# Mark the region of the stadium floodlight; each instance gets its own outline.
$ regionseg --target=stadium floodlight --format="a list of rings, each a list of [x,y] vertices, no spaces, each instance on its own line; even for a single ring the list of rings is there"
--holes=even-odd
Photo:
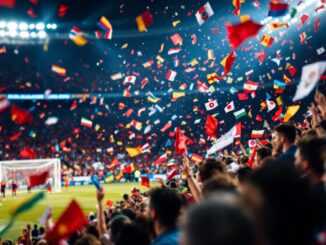
[[[29,36],[30,36],[28,31],[22,31],[24,32],[20,32],[19,34],[21,38],[29,38]]]
[[[35,29],[35,24],[30,24],[29,26],[29,30],[30,28],[31,30]]]
[[[11,29],[10,31],[9,29],[9,36],[12,37],[16,37],[17,35],[17,31],[15,29]]]
[[[31,32],[30,35],[32,38],[36,38],[37,37],[37,33],[33,32]]]
[[[10,22],[7,24],[7,28],[11,30],[16,30],[18,26],[16,22]]]
[[[5,37],[6,35],[6,31],[2,30],[0,32],[0,37]]]
[[[23,22],[19,24],[19,28],[21,31],[25,31],[28,30],[28,24]]]
[[[36,25],[36,29],[39,30],[44,30],[45,26],[44,23],[37,23]]]
[[[52,29],[54,30],[57,29],[57,26],[54,22],[52,25]]]
[[[44,39],[47,35],[48,34],[44,31],[40,31],[39,33],[38,31],[38,36],[40,39]]]
[[[4,21],[0,21],[0,28],[5,28],[6,26],[6,22]]]
[[[48,29],[52,29],[52,25],[51,24],[47,24],[46,27]]]

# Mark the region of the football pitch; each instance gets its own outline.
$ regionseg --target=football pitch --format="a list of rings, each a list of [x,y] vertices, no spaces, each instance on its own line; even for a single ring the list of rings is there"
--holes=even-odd
[[[61,193],[57,193],[47,194],[46,197],[31,209],[17,217],[13,226],[3,237],[5,239],[11,239],[15,242],[23,228],[29,223],[33,226],[34,223],[38,223],[39,218],[49,206],[52,207],[54,220],[54,222],[73,198],[79,203],[86,215],[89,211],[96,212],[96,191],[95,186],[89,185],[87,186],[72,186],[66,191],[63,186]],[[131,187],[135,187],[143,191],[149,190],[148,188],[141,186],[140,183],[116,183],[112,184],[106,184],[102,186],[105,190],[104,206],[107,200],[116,201],[122,200],[122,195],[126,193],[130,194]],[[16,200],[11,196],[11,192],[7,192],[7,196],[6,200],[2,202],[2,207],[0,207],[0,227],[6,224],[10,218],[9,210],[12,205],[20,199],[26,197],[27,193],[18,193]]]

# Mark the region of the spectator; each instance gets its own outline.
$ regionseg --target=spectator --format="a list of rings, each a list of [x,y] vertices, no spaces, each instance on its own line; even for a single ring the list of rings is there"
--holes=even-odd
[[[184,231],[185,245],[213,245],[217,244],[230,245],[251,245],[255,244],[255,240],[254,227],[252,221],[244,211],[238,207],[227,203],[210,200],[210,201],[204,203],[191,209],[187,215],[185,227]]]
[[[299,143],[298,148],[296,154],[296,159],[295,164],[298,169],[303,173],[303,176],[308,178],[310,182],[319,193],[326,194],[325,185],[323,181],[323,176],[325,172],[323,161],[324,161],[323,156],[323,152],[326,152],[326,140],[319,138],[312,138],[303,140]]]
[[[179,230],[177,227],[177,222],[180,212],[182,204],[182,199],[178,192],[172,189],[166,188],[159,188],[154,190],[150,193],[149,216],[153,223],[155,232],[157,236],[155,240],[153,241],[152,245],[175,245],[179,244],[180,239],[179,234]]]
[[[265,147],[261,147],[263,148],[259,148],[256,153],[255,163],[255,167],[261,167],[263,164],[266,158],[270,157],[272,155],[272,151],[269,148]]]
[[[122,228],[117,237],[115,245],[136,245],[134,244],[141,245],[149,245],[150,243],[150,239],[147,232],[140,226],[135,224],[127,224],[122,227]]]
[[[275,132],[274,145],[276,149],[274,150],[279,151],[283,152],[282,153],[279,157],[278,159],[282,161],[290,163],[294,163],[295,157],[294,158],[295,154],[297,148],[294,143],[295,142],[296,134],[296,129],[294,125],[289,123],[285,123],[279,125],[275,127]]]

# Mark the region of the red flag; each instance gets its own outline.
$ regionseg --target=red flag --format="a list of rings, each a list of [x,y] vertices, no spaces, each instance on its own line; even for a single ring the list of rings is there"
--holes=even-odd
[[[218,124],[218,120],[212,116],[211,115],[207,115],[206,124],[206,133],[207,135],[212,137],[216,137],[216,132]]]
[[[230,43],[232,48],[235,49],[239,47],[245,40],[257,34],[259,30],[264,26],[257,23],[256,23],[251,20],[248,20],[244,22],[233,26],[227,26],[227,34],[229,42]]]
[[[255,53],[255,58],[259,58],[260,66],[262,64],[264,59],[265,59],[266,55],[263,49],[258,53]]]
[[[148,177],[146,176],[142,176],[141,179],[141,185],[146,187],[150,188],[150,181]]]
[[[223,79],[229,72],[234,62],[236,56],[235,55],[234,51],[232,51],[226,58],[224,69],[224,71],[221,77],[218,77],[219,80]]]
[[[233,9],[233,14],[237,16],[241,15],[240,14],[240,7],[241,3],[240,0],[233,0],[232,3],[235,7],[234,11]]]
[[[49,231],[46,235],[46,239],[49,243],[50,244],[59,244],[59,241],[63,239],[68,237],[76,231],[82,229],[87,223],[87,221],[80,207],[76,201],[72,200],[69,205],[57,221],[53,229]]]
[[[0,0],[0,6],[11,8],[13,8],[15,6],[16,2],[15,0]]]
[[[106,204],[108,208],[111,208],[113,205],[113,201],[109,200],[107,200]]]
[[[111,170],[114,169],[119,166],[120,166],[120,164],[119,160],[115,157],[112,162],[109,166],[110,171]]]
[[[248,166],[252,168],[254,164],[254,161],[257,150],[258,149],[258,145],[256,144],[252,151],[250,156],[248,162],[247,161]]]
[[[15,141],[15,140],[19,139],[20,135],[21,137],[22,132],[20,130],[19,132],[14,134],[15,135],[10,136],[9,140],[11,141]]]
[[[166,173],[168,179],[171,180],[174,176],[178,174],[178,168],[177,167],[173,167],[168,173],[167,171],[167,175]]]
[[[281,105],[275,113],[273,117],[272,118],[273,121],[278,121],[279,120],[282,113],[283,108]]]
[[[66,5],[63,4],[59,6],[58,12],[58,16],[60,17],[64,17],[68,11],[69,7],[70,6]]]
[[[30,182],[30,186],[32,187],[40,185],[44,185],[46,182],[49,175],[49,173],[50,172],[46,171],[42,173],[37,175],[33,175],[29,176]]]
[[[174,145],[175,149],[177,155],[185,154],[187,150],[186,144],[187,144],[189,140],[181,131],[179,127],[177,127],[176,132],[176,137]]]
[[[25,159],[34,159],[36,158],[36,154],[35,151],[27,147],[25,148],[20,152],[20,156]]]
[[[15,105],[13,105],[10,111],[12,118],[13,121],[20,125],[27,123],[29,124],[33,123],[33,119],[32,116],[28,110],[26,110],[22,109]]]

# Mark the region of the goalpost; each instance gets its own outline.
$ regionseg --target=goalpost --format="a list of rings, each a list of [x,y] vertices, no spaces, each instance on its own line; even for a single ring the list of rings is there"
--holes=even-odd
[[[34,160],[20,160],[0,161],[0,181],[3,180],[5,181],[8,187],[14,179],[18,184],[18,190],[27,189],[27,184],[29,180],[29,176],[41,173],[45,171],[49,171],[49,176],[47,182],[50,183],[54,192],[61,192],[61,172],[60,174],[61,167],[61,163],[60,159],[36,159]]]

